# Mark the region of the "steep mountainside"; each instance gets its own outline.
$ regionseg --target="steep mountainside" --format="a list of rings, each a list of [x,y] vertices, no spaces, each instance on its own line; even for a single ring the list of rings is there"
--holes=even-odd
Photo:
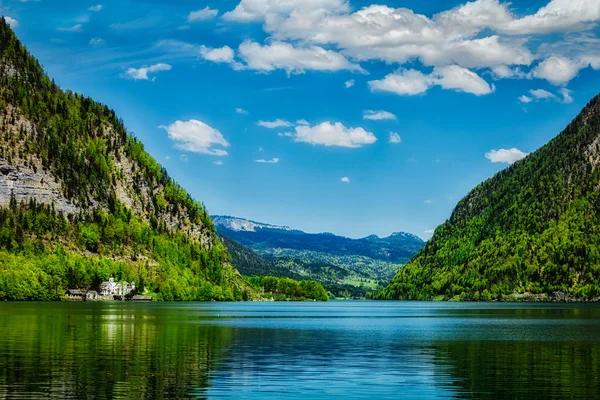
[[[482,300],[529,297],[542,298],[571,296],[582,299],[590,299],[600,296],[600,99],[596,96],[564,131],[542,148],[477,187],[458,204],[450,219],[436,230],[435,234],[418,256],[401,270],[382,294],[382,298],[429,299],[433,297]]]
[[[255,292],[229,263],[230,256],[218,238],[213,224],[204,207],[190,197],[144,149],[142,144],[127,132],[122,122],[108,107],[83,96],[60,90],[44,73],[38,62],[28,53],[2,17],[0,26],[0,299],[59,299],[67,287],[95,288],[110,276],[136,282],[137,286],[159,299],[180,300],[243,299]]]
[[[408,233],[396,233],[386,238],[380,238],[374,235],[361,239],[352,239],[338,236],[328,233],[312,234],[282,226],[278,226],[227,216],[212,216],[213,220],[220,235],[225,238],[225,243],[234,258],[234,263],[244,275],[269,275],[310,278],[319,281],[330,291],[337,296],[364,297],[367,292],[382,287],[394,276],[400,266],[416,254],[425,243],[419,238]],[[246,246],[255,251],[262,257],[262,263],[250,255],[238,256],[246,253],[237,251],[239,244]]]

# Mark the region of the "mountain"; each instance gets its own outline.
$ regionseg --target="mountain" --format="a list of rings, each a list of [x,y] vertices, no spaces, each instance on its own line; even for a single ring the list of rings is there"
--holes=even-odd
[[[230,264],[230,256],[218,238],[213,224],[203,205],[193,200],[144,149],[143,145],[127,131],[122,121],[108,107],[81,95],[62,91],[44,72],[35,58],[31,56],[2,17],[0,21],[0,187],[0,299],[27,300],[59,300],[68,288],[97,289],[101,282],[113,276],[118,280],[134,281],[138,289],[160,300],[241,300],[255,295],[255,291]]]
[[[311,234],[284,226],[277,226],[229,216],[213,216],[212,218],[219,234],[233,256],[234,263],[243,275],[271,275],[291,277],[295,279],[313,279],[321,283],[333,294],[345,297],[364,297],[367,292],[381,288],[393,277],[400,267],[418,252],[425,243],[416,236],[406,233],[395,233],[383,239],[373,235],[360,239],[352,239],[328,233]],[[238,249],[243,246],[250,248],[263,258],[261,262]]]
[[[431,299],[490,300],[572,298],[590,300],[600,296],[600,97],[595,97],[583,110],[558,136],[537,151],[481,184],[458,203],[449,220],[440,226],[422,251],[396,275],[389,286],[379,295],[384,299]]]

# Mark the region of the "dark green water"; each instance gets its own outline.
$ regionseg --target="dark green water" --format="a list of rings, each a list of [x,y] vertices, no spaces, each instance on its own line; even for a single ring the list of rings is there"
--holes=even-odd
[[[600,305],[421,303],[384,302],[331,302],[327,303],[202,303],[183,304],[83,303],[0,303],[0,398],[210,398],[291,399],[428,398],[591,399],[600,397]]]

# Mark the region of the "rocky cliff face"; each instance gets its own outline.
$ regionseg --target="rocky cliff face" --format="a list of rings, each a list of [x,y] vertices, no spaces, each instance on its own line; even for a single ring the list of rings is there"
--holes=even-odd
[[[0,115],[0,125],[3,135],[0,139],[2,146],[0,150],[0,206],[7,206],[12,196],[19,202],[28,203],[32,198],[38,203],[53,205],[55,210],[64,214],[73,214],[82,210],[87,211],[99,207],[107,211],[107,204],[91,197],[85,202],[70,197],[59,176],[46,167],[38,155],[31,151],[31,141],[35,141],[39,133],[37,125],[30,121],[12,106],[8,106]],[[214,236],[201,224],[192,222],[184,209],[175,211],[167,205],[159,209],[155,198],[165,191],[165,185],[158,182],[150,182],[143,172],[143,168],[136,161],[131,159],[122,147],[109,154],[109,163],[114,169],[113,180],[109,183],[114,189],[116,198],[136,214],[144,217],[148,223],[155,217],[157,224],[163,223],[168,229],[181,231],[210,248],[214,243]],[[101,130],[102,136],[108,140],[115,134],[112,126],[104,126]]]

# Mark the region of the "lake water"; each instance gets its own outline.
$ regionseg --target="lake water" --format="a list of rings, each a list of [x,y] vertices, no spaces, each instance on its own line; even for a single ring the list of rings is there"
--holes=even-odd
[[[322,303],[0,303],[0,398],[118,398],[295,399],[504,398],[517,399],[600,398],[600,306],[563,304],[433,303],[334,301]]]

